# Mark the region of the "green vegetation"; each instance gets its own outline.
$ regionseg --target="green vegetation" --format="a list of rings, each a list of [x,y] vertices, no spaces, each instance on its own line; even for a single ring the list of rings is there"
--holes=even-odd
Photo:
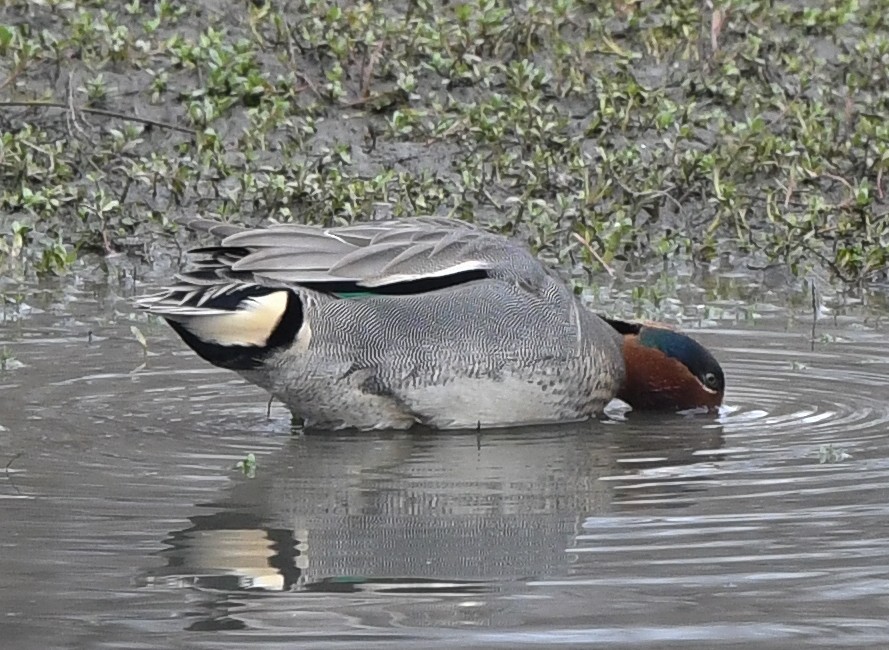
[[[244,459],[238,461],[235,465],[233,469],[236,469],[240,471],[249,479],[255,478],[257,465],[255,455],[252,453],[248,453]]]
[[[844,448],[836,448],[831,444],[820,445],[818,452],[818,456],[819,464],[830,464],[839,463],[851,459],[851,455],[846,452]]]
[[[0,263],[19,272],[63,273],[82,252],[126,251],[150,257],[169,240],[175,213],[196,212],[255,223],[268,219],[339,223],[376,215],[447,214],[525,236],[545,257],[597,271],[617,263],[630,272],[667,259],[670,269],[781,264],[797,275],[824,268],[841,281],[855,284],[885,278],[889,251],[889,119],[889,3],[885,0],[713,0],[607,0],[603,2],[510,0],[335,2],[331,0],[272,0],[224,4],[158,1],[8,0],[0,10]]]
[[[23,366],[23,364],[17,360],[6,346],[0,347],[0,372],[10,370],[17,369]]]

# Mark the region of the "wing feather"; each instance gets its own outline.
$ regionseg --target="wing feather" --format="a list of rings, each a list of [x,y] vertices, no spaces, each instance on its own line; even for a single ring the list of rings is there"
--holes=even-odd
[[[216,291],[226,292],[228,287],[250,285],[281,286],[304,285],[322,291],[329,284],[332,291],[342,291],[343,282],[370,289],[427,279],[442,279],[469,271],[483,270],[498,277],[510,277],[522,281],[524,286],[542,286],[538,280],[546,273],[539,261],[524,248],[503,237],[458,220],[432,217],[413,218],[328,228],[297,224],[284,224],[252,229],[200,219],[187,223],[192,228],[222,237],[219,244],[194,249],[191,268],[177,276],[178,283],[162,297],[146,297],[139,304],[153,310],[176,308],[205,309]]]

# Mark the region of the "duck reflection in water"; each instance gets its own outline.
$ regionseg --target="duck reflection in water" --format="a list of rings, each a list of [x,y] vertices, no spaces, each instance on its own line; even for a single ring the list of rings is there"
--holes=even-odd
[[[589,517],[618,516],[638,508],[639,494],[662,502],[695,500],[709,483],[705,475],[671,482],[661,471],[703,460],[695,451],[722,447],[721,427],[710,418],[679,418],[651,434],[651,422],[638,424],[639,431],[629,432],[630,423],[603,426],[601,434],[579,425],[530,432],[526,429],[484,434],[389,434],[307,435],[289,439],[277,453],[260,459],[256,479],[238,479],[225,501],[204,506],[185,528],[171,532],[161,553],[167,565],[144,573],[142,583],[157,588],[197,586],[218,595],[203,613],[203,626],[217,619],[231,626],[231,598],[244,598],[248,592],[339,592],[456,593],[496,591],[507,582],[570,575],[573,558],[567,551]],[[602,478],[633,479],[632,497],[622,490],[625,481]],[[645,484],[644,470],[657,469],[657,479]]]

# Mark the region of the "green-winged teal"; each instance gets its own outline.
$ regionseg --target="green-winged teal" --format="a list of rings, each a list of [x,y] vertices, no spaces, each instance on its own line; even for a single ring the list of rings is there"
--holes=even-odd
[[[678,410],[700,407],[715,409],[723,398],[724,375],[715,357],[690,337],[657,324],[636,324],[602,318],[586,310],[557,276],[517,242],[456,220],[421,217],[330,228],[281,224],[255,230],[198,219],[187,224],[221,239],[220,244],[194,250],[194,266],[166,291],[139,299],[139,306],[163,317],[195,352],[212,364],[233,370],[273,394],[310,428],[406,428],[418,423],[435,428],[483,428],[582,420],[597,415],[612,398],[619,397],[637,409]]]

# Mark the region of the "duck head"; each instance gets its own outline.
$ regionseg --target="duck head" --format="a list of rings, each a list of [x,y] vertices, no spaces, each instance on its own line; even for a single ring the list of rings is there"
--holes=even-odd
[[[720,365],[710,352],[695,340],[665,325],[654,323],[634,323],[604,319],[623,336],[623,349],[626,371],[626,379],[617,397],[626,402],[636,410],[670,410],[674,411],[701,408],[716,410],[723,400],[725,385],[724,373]]]

